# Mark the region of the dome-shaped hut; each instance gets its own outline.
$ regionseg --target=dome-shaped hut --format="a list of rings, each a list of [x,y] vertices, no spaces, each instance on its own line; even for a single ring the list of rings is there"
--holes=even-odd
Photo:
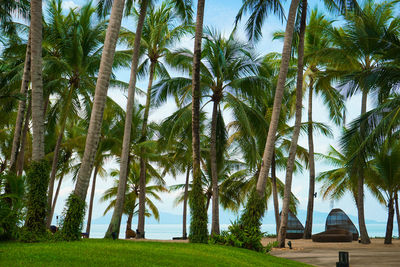
[[[295,215],[290,211],[289,210],[288,217],[288,221],[287,225],[286,238],[291,239],[299,239],[303,237],[304,231],[304,227]]]
[[[351,220],[342,209],[333,209],[329,214],[326,220],[326,224],[325,228],[326,232],[327,230],[340,229],[349,231],[353,236],[353,240],[358,240],[358,238],[359,234],[357,229]]]

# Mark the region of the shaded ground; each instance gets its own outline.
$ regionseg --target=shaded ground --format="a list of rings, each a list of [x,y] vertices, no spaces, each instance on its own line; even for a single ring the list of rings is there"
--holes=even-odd
[[[316,266],[331,267],[335,265],[338,260],[338,251],[345,251],[349,252],[350,266],[354,267],[377,266],[381,267],[392,266],[400,267],[400,240],[394,239],[391,245],[383,245],[383,239],[371,239],[372,243],[368,245],[359,244],[358,242],[354,241],[350,243],[319,243],[308,240],[299,239],[297,240],[291,240],[293,249],[291,250],[288,248],[280,249],[276,248],[272,250],[271,254],[275,256],[302,262]],[[265,245],[276,240],[271,238],[263,238],[263,244]]]

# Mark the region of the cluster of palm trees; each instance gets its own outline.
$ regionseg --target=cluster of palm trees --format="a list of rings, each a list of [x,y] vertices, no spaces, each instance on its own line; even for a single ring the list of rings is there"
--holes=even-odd
[[[245,26],[251,43],[237,38],[236,28],[226,37],[216,29],[203,26],[205,0],[198,0],[196,22],[193,21],[192,0],[169,0],[159,4],[149,0],[99,0],[96,5],[90,2],[79,8],[62,10],[62,0],[49,0],[42,16],[42,0],[26,1],[4,1],[0,3],[1,36],[0,77],[1,171],[13,172],[19,177],[38,162],[48,162],[50,166],[47,198],[46,221],[39,222],[50,226],[64,177],[71,173],[75,183],[74,200],[67,203],[62,231],[67,239],[75,238],[68,231],[79,233],[85,211],[79,203],[85,203],[91,176],[92,182],[86,231],[89,235],[97,176],[108,176],[103,164],[110,159],[117,159],[120,168],[109,173],[115,180],[115,185],[104,193],[101,200],[110,202],[105,212],[114,211],[105,237],[119,236],[122,213],[128,215],[127,232],[132,231],[132,217],[138,215],[137,238],[145,238],[145,217],[159,214],[153,200],[160,200],[158,193],[176,189],[182,192],[176,201],[183,202],[183,238],[187,236],[186,222],[188,203],[192,214],[189,238],[193,242],[206,242],[208,233],[206,211],[212,206],[211,234],[220,234],[219,208],[238,210],[245,207],[241,220],[249,214],[262,216],[269,200],[272,196],[279,244],[284,247],[289,209],[294,213],[299,201],[291,191],[293,173],[308,168],[310,177],[306,224],[304,238],[311,238],[316,181],[321,181],[323,197],[337,199],[350,190],[357,206],[361,243],[370,243],[364,219],[364,185],[389,209],[385,243],[391,243],[395,210],[399,219],[397,194],[400,188],[400,171],[397,163],[400,157],[398,75],[399,71],[400,21],[392,13],[395,2],[375,3],[370,0],[359,5],[356,1],[324,1],[330,11],[342,14],[343,23],[335,28],[333,21],[315,8],[307,19],[308,1],[292,0],[287,18],[279,1],[244,0],[236,20],[237,24],[245,13],[251,13]],[[313,120],[313,100],[317,94],[327,107],[331,122],[344,128],[339,147],[317,157],[330,161],[336,169],[317,174],[315,170],[314,131],[332,137],[331,127]],[[287,22],[285,32],[275,32],[274,38],[283,40],[283,52],[258,56],[253,44],[261,38],[261,27],[270,11]],[[358,93],[362,93],[361,116],[349,124],[345,122],[345,100]],[[149,121],[150,110],[165,103],[169,99],[175,100],[177,111],[159,123]],[[126,110],[106,95],[109,87],[128,90]],[[163,179],[167,175],[185,174],[185,183],[168,186]],[[124,68],[131,68],[129,84],[119,80],[114,72]],[[180,39],[194,36],[194,50],[176,46]],[[136,22],[136,31],[120,27],[123,16]],[[263,204],[260,212],[247,200],[252,193]],[[15,15],[30,17],[30,27],[13,21]],[[308,149],[297,144],[301,131],[308,135]],[[148,79],[147,91],[136,88],[137,79]],[[135,96],[140,93],[146,97],[145,105],[135,104]],[[308,118],[302,119],[303,102],[306,91]],[[370,95],[375,96],[372,110],[367,111],[367,100]],[[287,171],[284,182],[277,177],[277,170]],[[224,109],[229,109],[233,117],[226,123]],[[4,181],[0,193],[5,195],[9,189]],[[279,216],[279,196],[283,199]],[[206,107],[211,107],[209,117]]]

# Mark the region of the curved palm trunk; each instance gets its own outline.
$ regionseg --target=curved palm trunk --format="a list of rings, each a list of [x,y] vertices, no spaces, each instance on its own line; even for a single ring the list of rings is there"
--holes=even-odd
[[[365,222],[364,209],[364,175],[362,171],[361,170],[358,178],[357,191],[357,204],[358,216],[360,235],[361,243],[363,244],[367,244],[371,243],[367,230]],[[362,116],[365,112],[366,114],[367,105],[367,101],[368,93],[364,91],[363,90],[362,97],[361,114]],[[361,135],[363,135],[364,130],[365,126],[362,124],[360,127]]]
[[[13,140],[10,161],[10,169],[15,170],[20,146],[22,138],[21,136],[22,134],[24,117],[26,105],[26,99],[19,101],[17,116],[14,135]],[[31,71],[30,73],[31,63],[31,35],[29,35],[27,46],[24,66],[24,70],[21,83],[20,94],[25,97],[27,96],[28,86],[29,88],[30,77]]]
[[[308,134],[309,156],[309,173],[310,177],[309,180],[309,190],[307,210],[306,225],[305,224],[304,237],[306,239],[310,239],[312,235],[313,211],[314,205],[315,183],[315,163],[314,154],[313,131],[313,127],[312,110],[313,102],[312,104],[313,92],[313,79],[311,78],[309,89],[308,108]]]
[[[48,215],[52,218],[53,218],[56,205],[58,198],[59,193],[61,186],[64,176],[65,175],[62,175],[59,180],[57,188],[55,194],[52,204],[51,209],[50,215]]]
[[[112,71],[112,66],[122,18],[125,0],[114,0],[111,14],[106,34],[104,45],[96,87],[88,132],[86,140],[85,149],[74,192],[81,200],[85,200],[96,153],[99,141],[103,116],[104,109],[106,101],[109,82]]]
[[[31,99],[30,97],[28,104],[27,111],[26,113],[24,126],[21,139],[20,152],[18,153],[17,164],[17,175],[20,176],[22,175],[24,166],[25,156],[25,148],[27,136],[29,129],[29,123],[31,116]]]
[[[66,125],[67,115],[69,111],[69,107],[72,100],[72,96],[74,88],[72,85],[69,90],[68,95],[63,112],[61,119],[61,126],[60,131],[58,135],[55,148],[53,152],[52,168],[51,171],[49,185],[47,201],[48,209],[49,213],[47,217],[46,227],[49,228],[52,220],[51,211],[52,207],[51,207],[53,196],[55,178],[56,176],[60,150]]]
[[[146,189],[146,160],[144,155],[145,153],[145,149],[141,147],[140,163],[140,167],[139,190],[139,203],[138,226],[136,239],[146,238],[145,237],[144,227],[145,223],[145,207],[146,197],[145,193]],[[150,67],[149,80],[146,100],[146,104],[144,114],[142,129],[142,141],[145,141],[147,134],[147,129],[149,113],[151,100],[151,90],[154,78],[155,69],[156,65],[156,61],[152,61]]]
[[[111,238],[111,233],[116,232],[118,237],[119,236],[121,220],[125,198],[126,185],[127,181],[128,160],[129,156],[131,134],[133,110],[134,106],[136,83],[137,70],[139,58],[139,53],[142,31],[147,11],[148,0],[142,0],[141,3],[140,12],[135,36],[131,69],[126,110],[124,133],[121,156],[120,169],[120,176],[119,180],[116,204],[114,208],[113,215],[109,226],[105,236],[107,238]]]
[[[297,73],[296,96],[296,107],[295,122],[293,134],[291,143],[289,151],[289,155],[287,165],[285,183],[284,198],[282,207],[281,220],[280,227],[278,235],[278,242],[279,247],[285,247],[286,232],[287,228],[289,208],[291,194],[292,178],[296,154],[298,140],[300,131],[302,112],[302,101],[303,79],[303,71],[304,63],[303,65],[304,49],[304,38],[306,27],[307,0],[303,0],[301,15],[300,30],[299,36],[298,55]]]
[[[183,226],[182,235],[183,239],[187,239],[187,208],[188,192],[189,182],[190,172],[190,168],[188,165],[187,169],[185,185],[184,193],[183,212]]]
[[[393,225],[394,217],[394,212],[393,197],[391,196],[389,200],[388,207],[388,219],[387,224],[385,237],[384,244],[392,244]]]
[[[398,196],[398,192],[395,192],[395,205],[396,217],[398,229],[398,239],[400,239],[400,216],[399,209]]]
[[[32,158],[33,161],[41,161],[44,157],[44,118],[43,95],[42,66],[42,0],[31,0],[31,24],[30,28],[31,36],[31,70],[32,92]]]
[[[210,148],[210,159],[211,167],[212,189],[212,217],[211,234],[215,234],[219,235],[220,231],[219,222],[219,203],[218,180],[217,163],[216,140],[216,136],[217,118],[219,102],[216,98],[213,102],[213,107],[211,127]]]
[[[266,143],[263,155],[263,163],[261,167],[256,189],[260,197],[263,198],[265,191],[266,180],[269,172],[272,159],[272,156],[275,144],[275,138],[281,109],[282,101],[289,63],[294,29],[294,24],[296,15],[296,11],[299,4],[300,0],[292,0],[290,5],[286,28],[285,32],[283,49],[282,53],[282,57],[276,90],[274,100],[273,110]]]
[[[207,212],[204,205],[205,201],[201,186],[200,154],[200,100],[201,96],[200,87],[200,70],[201,50],[201,46],[203,31],[203,25],[205,0],[198,0],[196,22],[193,63],[192,74],[192,136],[193,182],[192,195],[190,203],[189,201],[191,212],[190,237],[190,242],[206,242],[207,238]]]
[[[105,39],[96,86],[92,111],[85,145],[85,149],[74,192],[72,193],[84,202],[86,197],[92,170],[99,142],[105,104],[106,104],[107,92],[109,84],[115,52],[117,42],[120,29],[124,6],[124,0],[114,0]],[[75,216],[83,218],[82,214],[74,214],[69,206],[65,219],[64,226],[67,229],[74,229],[75,232],[79,232],[80,223],[82,222],[74,220]],[[74,238],[73,236],[66,238]]]
[[[94,172],[92,187],[90,201],[88,214],[88,218],[87,223],[86,232],[89,238],[90,234],[91,225],[93,206],[94,198],[95,194],[96,180],[99,168],[100,167],[96,166]]]
[[[277,190],[276,173],[276,164],[275,151],[273,154],[271,166],[271,170],[272,186],[273,200],[274,208],[274,212],[276,224],[276,234],[278,234],[279,230],[280,223],[279,210],[279,203]]]

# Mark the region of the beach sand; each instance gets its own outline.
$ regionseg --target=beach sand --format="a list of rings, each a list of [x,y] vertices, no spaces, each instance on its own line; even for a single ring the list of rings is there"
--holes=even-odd
[[[396,267],[400,266],[400,240],[396,239],[393,239],[393,244],[389,245],[383,245],[384,239],[371,239],[372,244],[364,245],[354,241],[350,243],[321,243],[313,242],[310,240],[298,239],[296,240],[291,240],[293,249],[289,249],[287,245],[284,249],[274,248],[271,252],[272,255],[293,260],[302,262],[316,266],[331,267],[336,266],[339,251],[345,251],[349,252],[350,266],[355,267],[375,266],[377,267],[396,266]],[[276,240],[272,238],[266,238],[261,242],[265,245]]]

